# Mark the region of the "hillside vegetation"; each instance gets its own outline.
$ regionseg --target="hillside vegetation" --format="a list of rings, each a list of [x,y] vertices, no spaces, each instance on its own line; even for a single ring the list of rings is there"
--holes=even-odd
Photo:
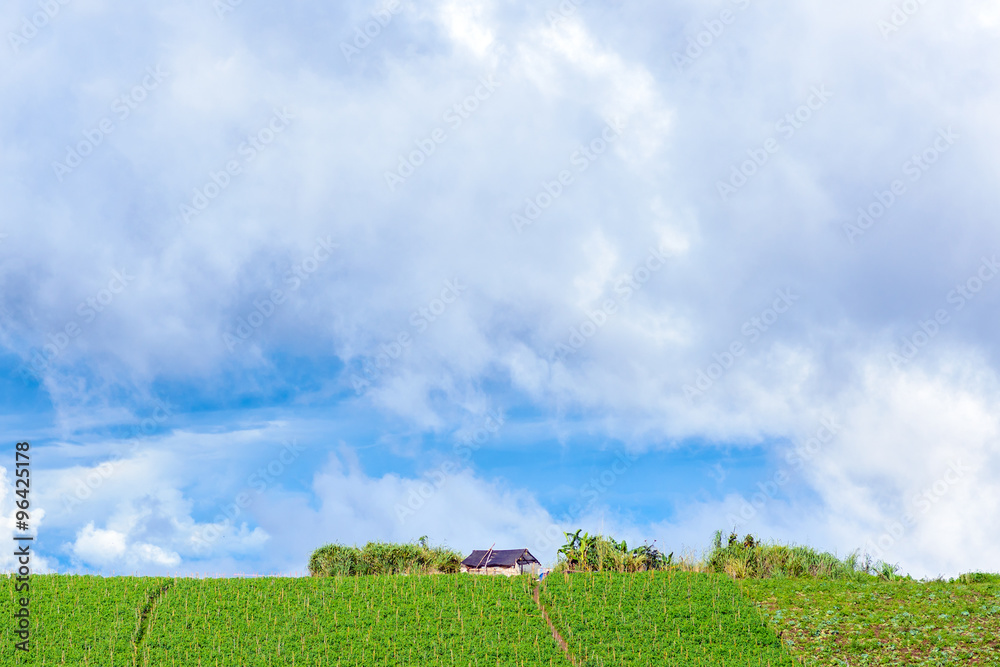
[[[393,577],[379,576],[285,579],[250,579],[180,580],[158,604],[135,664],[145,667],[210,664],[249,666],[266,665],[332,666],[337,665],[479,665],[525,667],[563,663],[563,655],[531,600],[529,580],[458,575]]]
[[[34,575],[31,579],[31,655],[25,656],[23,652],[14,652],[13,624],[8,611],[16,608],[13,577],[0,576],[0,607],[4,621],[0,625],[0,665],[132,665],[135,647],[145,629],[146,613],[164,589],[173,583],[173,579],[154,577],[115,577],[48,575]]]
[[[98,665],[102,667],[217,665],[261,666],[478,665],[606,667],[632,665],[818,666],[833,665],[1000,665],[1000,575],[971,573],[949,581],[920,582],[898,574],[894,566],[850,555],[842,559],[804,547],[765,544],[755,537],[717,534],[710,549],[701,560],[673,558],[648,545],[630,548],[622,540],[569,532],[557,570],[540,581],[527,575],[512,578],[455,573],[461,554],[420,541],[405,546],[370,543],[363,548],[325,545],[309,560],[312,577],[205,579],[36,575],[32,577],[32,653],[14,653],[11,623],[0,624],[0,665]],[[15,608],[14,578],[0,575],[0,609]]]
[[[766,665],[774,667],[793,667],[796,663],[787,650],[783,650],[778,637],[766,624],[757,608],[745,598],[732,580],[712,573],[650,572],[632,575],[605,573],[555,575],[546,578],[541,587],[541,599],[574,656],[584,665],[628,667]]]
[[[415,543],[398,544],[394,543],[369,542],[362,548],[337,544],[327,544],[314,551],[309,560],[308,568],[312,576],[349,576],[405,574],[456,573],[460,570],[462,555],[445,547],[430,547],[425,536]]]

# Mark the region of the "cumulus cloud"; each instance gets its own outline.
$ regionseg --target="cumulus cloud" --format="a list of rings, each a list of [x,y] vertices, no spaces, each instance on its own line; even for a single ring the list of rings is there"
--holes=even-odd
[[[296,556],[265,565],[287,571],[309,549],[286,532],[270,501],[350,539],[438,532],[454,540],[527,539],[552,517],[546,501],[577,465],[563,451],[614,446],[648,455],[695,442],[709,458],[724,448],[760,449],[781,470],[787,443],[806,442],[831,414],[843,429],[754,520],[764,529],[793,537],[825,525],[820,541],[843,550],[891,534],[885,554],[926,572],[968,567],[963,544],[989,553],[996,497],[994,424],[998,282],[981,272],[1000,250],[992,188],[999,153],[996,12],[990,2],[928,3],[906,18],[862,0],[823,5],[730,3],[462,3],[402,4],[355,53],[345,52],[374,9],[362,1],[292,12],[241,5],[221,20],[208,5],[147,8],[111,2],[68,5],[33,37],[2,53],[0,88],[10,101],[0,136],[0,337],[15,396],[33,395],[39,440],[57,454],[38,476],[45,517],[73,567],[178,568],[200,562],[222,571],[292,538]],[[249,483],[243,457],[267,466],[274,428],[249,429],[231,409],[281,421],[327,451],[343,441],[360,453],[357,466],[316,455],[239,517],[217,517]],[[456,473],[407,524],[397,525],[394,508],[419,487],[419,471],[495,404],[508,408],[508,427],[466,473]],[[673,525],[693,542],[696,525],[737,512],[755,491],[751,483],[684,510],[698,521],[607,515],[622,531]],[[525,435],[559,473],[544,480],[499,458],[526,449]],[[123,428],[141,443],[103,476]],[[199,479],[193,459],[223,469],[224,493]],[[506,503],[491,519],[464,509],[492,495]],[[933,489],[958,459],[969,469],[940,495]],[[17,34],[23,9],[10,5],[0,19]],[[920,516],[897,537],[894,523],[914,510]],[[79,58],[81,43],[105,45]],[[446,298],[447,280],[464,287]],[[194,548],[205,530],[212,547]]]

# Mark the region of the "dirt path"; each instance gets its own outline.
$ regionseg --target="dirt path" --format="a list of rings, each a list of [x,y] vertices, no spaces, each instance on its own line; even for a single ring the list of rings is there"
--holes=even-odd
[[[148,630],[151,620],[150,618],[154,611],[155,605],[165,592],[171,588],[174,582],[170,581],[150,593],[145,604],[141,610],[136,630],[133,639],[133,664],[138,664],[140,645]]]
[[[536,585],[533,589],[533,599],[550,628],[553,637],[563,651],[567,658],[574,666],[578,666],[578,662],[570,651],[567,643],[555,627],[543,605],[541,605],[539,591],[540,586]]]

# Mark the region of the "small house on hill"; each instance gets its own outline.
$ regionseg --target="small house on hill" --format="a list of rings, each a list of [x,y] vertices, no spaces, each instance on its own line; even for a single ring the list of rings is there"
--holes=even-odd
[[[501,574],[509,576],[524,574],[530,574],[537,577],[541,563],[526,549],[502,550],[488,549],[490,550],[476,550],[462,561],[461,571],[476,574]]]

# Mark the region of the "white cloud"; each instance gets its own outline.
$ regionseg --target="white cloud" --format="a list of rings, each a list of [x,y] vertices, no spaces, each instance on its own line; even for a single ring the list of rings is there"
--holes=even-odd
[[[999,152],[996,14],[989,2],[928,6],[886,40],[875,25],[890,9],[861,2],[745,10],[690,68],[678,73],[670,56],[715,13],[696,2],[628,9],[584,4],[553,25],[538,6],[449,0],[403,11],[361,55],[346,63],[328,35],[352,33],[342,18],[370,11],[361,4],[279,24],[249,5],[221,23],[207,8],[129,9],[111,2],[90,3],[88,13],[119,11],[129,43],[105,39],[119,22],[86,23],[90,42],[119,44],[128,57],[102,55],[99,68],[82,68],[63,38],[85,25],[71,5],[17,57],[4,51],[0,90],[11,102],[0,140],[0,213],[3,346],[24,361],[53,344],[61,349],[42,371],[62,457],[39,475],[45,526],[63,532],[79,562],[172,568],[203,557],[223,568],[287,535],[273,511],[261,524],[194,519],[218,490],[186,472],[197,441],[222,469],[264,437],[240,431],[232,414],[218,414],[220,435],[177,431],[128,457],[73,512],[61,502],[99,469],[73,449],[82,440],[95,460],[114,448],[89,434],[127,421],[159,387],[170,387],[202,419],[206,405],[299,401],[297,407],[376,408],[386,431],[439,435],[471,421],[486,405],[527,405],[556,440],[571,431],[621,440],[639,451],[690,438],[737,446],[807,436],[823,414],[836,413],[845,431],[803,479],[822,502],[817,516],[795,522],[795,505],[772,504],[762,524],[788,536],[825,525],[821,541],[841,545],[882,529],[946,472],[954,455],[974,466],[890,550],[918,570],[967,566],[960,543],[990,553],[996,505],[996,283],[983,291],[911,366],[896,373],[883,363],[888,341],[913,331],[1000,241],[991,193]],[[489,468],[479,477],[456,477],[414,520],[413,528],[469,540],[521,539],[544,514],[532,488],[494,486]],[[334,532],[404,538],[391,509],[416,483],[388,472],[376,478],[332,467],[317,478],[318,511],[307,494],[281,500]],[[902,162],[950,124],[962,137],[854,247],[845,242],[841,226],[900,174]],[[51,170],[144,69],[162,61],[170,76],[61,183]],[[512,230],[510,216],[571,162],[571,156],[614,115],[628,120],[621,139],[585,169],[523,235]],[[555,362],[552,353],[653,246],[675,254],[573,357]],[[726,203],[715,190],[819,84],[834,94]],[[349,375],[403,331],[413,342],[361,399],[353,397]],[[232,158],[242,171],[190,225],[179,225],[176,212]],[[274,289],[284,289],[286,300],[234,353],[221,340]],[[397,192],[389,192],[383,176],[440,126],[448,135]],[[458,274],[469,291],[425,330],[416,332],[410,317]],[[291,127],[248,162],[238,148],[284,105],[297,114]],[[681,390],[737,341],[747,350],[693,405]],[[802,300],[751,344],[742,328],[769,307],[776,289],[794,289]],[[293,291],[287,278],[321,234],[343,249]],[[501,87],[454,128],[442,116],[492,73]],[[113,269],[136,277],[91,317],[79,304],[103,297]],[[514,510],[481,518],[460,500],[500,494]],[[198,555],[193,536],[212,527],[225,536]],[[337,442],[354,421],[318,425]],[[18,25],[18,9],[6,8],[7,25]],[[692,507],[695,517],[729,509]],[[62,346],[68,324],[81,331]]]
[[[326,465],[316,474],[313,485],[314,504],[305,495],[289,494],[271,498],[258,514],[261,523],[288,551],[274,560],[286,571],[302,571],[312,550],[329,542],[360,545],[373,540],[410,542],[426,534],[434,544],[444,544],[463,552],[496,544],[498,548],[517,548],[534,544],[538,533],[551,524],[551,518],[528,491],[511,487],[500,480],[489,481],[476,476],[468,470],[445,476],[443,485],[436,475],[411,480],[391,473],[377,478],[368,476],[348,456],[331,456]]]
[[[80,532],[73,546],[73,554],[88,564],[102,567],[110,565],[126,554],[126,535],[116,531],[95,529],[93,522],[89,522]]]
[[[449,0],[441,3],[440,12],[441,19],[446,28],[451,39],[474,53],[477,57],[482,58],[489,52],[490,47],[494,42],[494,34],[486,22],[486,14],[491,10],[491,3],[481,0],[473,2]]]
[[[997,415],[1000,390],[996,375],[969,356],[951,360],[935,371],[915,366],[898,373],[890,370],[884,352],[864,360],[864,382],[828,403],[829,414],[838,431],[827,444],[813,439],[822,421],[817,418],[810,427],[804,424],[788,451],[745,497],[734,493],[721,502],[694,501],[677,511],[684,519],[655,525],[654,529],[705,545],[709,528],[730,530],[735,524],[741,532],[752,532],[766,539],[802,543],[844,556],[856,549],[868,552],[877,559],[900,564],[902,571],[918,577],[953,576],[969,570],[1000,570],[997,510],[1000,505],[1000,488],[994,483],[1000,470]],[[775,473],[787,474],[787,481],[774,485]]]

